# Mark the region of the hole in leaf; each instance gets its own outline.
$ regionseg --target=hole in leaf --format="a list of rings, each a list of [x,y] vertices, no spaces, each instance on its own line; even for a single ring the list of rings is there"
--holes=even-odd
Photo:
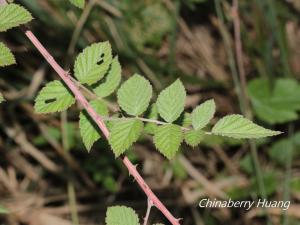
[[[56,98],[51,98],[53,99],[49,99],[45,100],[45,103],[48,104],[56,101]]]
[[[98,60],[97,65],[99,65],[103,63],[104,61],[104,59],[103,59],[105,55],[103,52],[100,56],[99,61]]]
[[[102,59],[98,61],[97,64],[98,65],[102,64],[104,61],[103,59]]]

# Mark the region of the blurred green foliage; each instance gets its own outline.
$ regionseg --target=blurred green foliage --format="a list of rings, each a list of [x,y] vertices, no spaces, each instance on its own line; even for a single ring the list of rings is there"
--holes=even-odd
[[[297,113],[300,109],[300,84],[294,79],[286,78],[282,78],[276,79],[273,86],[267,79],[259,78],[251,81],[248,85],[248,90],[253,106],[254,111],[258,118],[270,124],[284,123],[292,121],[298,119],[298,115]]]

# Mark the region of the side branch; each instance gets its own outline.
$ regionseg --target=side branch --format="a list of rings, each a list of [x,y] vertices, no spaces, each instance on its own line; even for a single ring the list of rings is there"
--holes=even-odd
[[[26,30],[25,34],[32,43],[38,50],[61,78],[72,92],[77,100],[79,101],[91,117],[96,123],[99,127],[103,133],[103,134],[107,139],[109,136],[109,131],[106,126],[103,120],[96,112],[89,103],[71,79],[69,73],[64,70],[55,60],[30,30]],[[164,215],[169,221],[173,225],[180,225],[179,220],[174,217],[157,197],[146,183],[134,166],[125,155],[122,160],[124,164],[127,168],[129,172],[135,179],[139,185],[145,193],[147,195],[148,199],[152,201],[154,206],[156,206]]]

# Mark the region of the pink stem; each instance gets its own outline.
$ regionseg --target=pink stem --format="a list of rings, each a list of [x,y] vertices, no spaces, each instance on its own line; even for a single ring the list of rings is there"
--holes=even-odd
[[[149,199],[148,198],[147,205],[147,209],[146,214],[144,218],[144,222],[143,225],[147,225],[148,223],[150,213],[151,209],[153,206],[153,202]]]
[[[25,34],[33,44],[57,73],[65,83],[72,92],[77,100],[80,102],[89,114],[97,124],[103,133],[108,140],[109,135],[109,131],[101,117],[99,116],[79,90],[70,78],[69,73],[64,70],[54,59],[30,30],[26,30]],[[147,195],[148,199],[152,201],[154,206],[155,206],[162,212],[172,225],[180,225],[179,220],[174,217],[157,197],[146,183],[134,166],[126,156],[124,156],[123,161],[124,164],[127,168],[129,172],[135,179],[139,185],[145,193]]]

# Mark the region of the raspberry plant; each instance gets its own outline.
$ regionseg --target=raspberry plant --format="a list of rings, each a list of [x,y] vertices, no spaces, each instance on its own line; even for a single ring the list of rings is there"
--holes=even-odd
[[[168,159],[172,159],[179,150],[182,142],[184,141],[193,147],[197,146],[206,135],[218,135],[235,138],[260,138],[279,134],[279,132],[270,130],[257,125],[240,115],[229,115],[222,118],[210,129],[207,128],[215,113],[216,108],[214,100],[208,100],[198,106],[190,113],[184,111],[186,92],[182,82],[178,79],[160,93],[157,99],[153,100],[152,93],[153,91],[150,82],[141,75],[135,74],[119,86],[121,79],[121,67],[117,57],[112,58],[112,52],[110,44],[107,41],[93,44],[82,51],[78,56],[75,62],[74,69],[74,74],[75,78],[71,78],[80,86],[86,88],[97,97],[89,103],[102,118],[110,129],[109,143],[116,157],[118,157],[131,147],[139,138],[143,132],[153,135],[153,142],[158,151]],[[35,110],[39,113],[49,113],[60,112],[65,110],[75,103],[75,98],[71,91],[60,81],[56,80],[48,83],[40,92],[35,101]],[[80,113],[79,120],[80,131],[84,144],[89,152],[92,146],[101,136],[95,123],[85,110]],[[116,92],[118,105],[120,110],[118,112],[110,113],[105,98],[114,93]]]
[[[62,80],[51,81],[42,88],[35,100],[35,109],[37,113],[50,113],[61,112],[71,107],[77,101],[84,107],[79,116],[79,126],[83,143],[89,152],[93,145],[102,135],[107,138],[110,146],[116,157],[121,157],[125,165],[137,181],[148,197],[148,210],[153,204],[165,215],[172,224],[179,224],[179,220],[174,218],[154,194],[125,155],[127,150],[136,142],[143,133],[152,134],[154,144],[157,150],[168,159],[172,159],[179,150],[183,141],[193,147],[199,145],[206,135],[216,135],[234,138],[261,138],[280,134],[280,132],[267,129],[256,124],[240,115],[226,115],[214,124],[210,124],[216,110],[215,100],[208,100],[197,106],[191,113],[184,110],[186,95],[185,89],[181,81],[177,79],[160,93],[156,99],[152,97],[153,92],[151,83],[141,75],[135,74],[122,83],[121,66],[117,56],[113,57],[112,50],[109,42],[103,42],[95,43],[87,47],[78,55],[74,65],[74,77],[59,66],[30,30],[26,30],[25,34],[60,76]],[[0,32],[29,22],[32,18],[29,12],[21,6],[14,4],[5,4],[0,7]],[[117,206],[107,209],[106,225],[139,225],[139,218],[132,209],[122,206]],[[0,43],[0,66],[7,66],[15,63],[14,56],[4,43]],[[105,98],[113,94],[117,96],[118,110],[111,112]],[[88,102],[80,90],[93,94],[93,99]],[[76,0],[69,0],[78,7],[84,7],[84,1]],[[0,95],[0,101],[4,101],[2,95]],[[145,221],[147,222],[147,215]]]

